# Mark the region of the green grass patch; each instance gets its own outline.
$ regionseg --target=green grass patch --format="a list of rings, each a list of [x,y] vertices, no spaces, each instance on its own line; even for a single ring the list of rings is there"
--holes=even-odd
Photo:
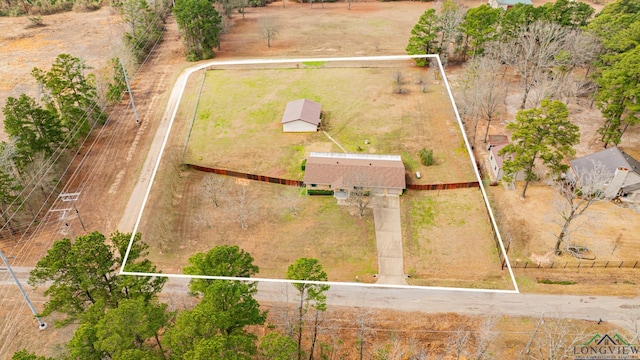
[[[236,70],[212,70],[207,72],[203,89],[189,141],[186,162],[276,177],[285,176],[301,180],[304,173],[299,170],[301,162],[310,151],[342,151],[320,132],[310,133],[283,133],[280,121],[287,103],[303,97],[321,103],[324,114],[330,114],[327,132],[349,152],[384,154],[413,154],[408,158],[411,171],[422,171],[424,182],[454,182],[471,180],[473,172],[468,160],[455,154],[461,136],[452,136],[452,131],[458,131],[451,113],[451,104],[443,98],[430,98],[439,94],[414,91],[400,97],[394,96],[390,80],[396,68],[323,68],[323,61],[304,63],[310,67],[300,69]],[[428,172],[413,160],[422,146],[442,150],[437,156],[446,166],[432,166]],[[413,86],[415,79],[423,76],[422,69],[402,69],[408,87]],[[292,154],[291,147],[299,149]],[[418,109],[416,103],[425,104]]]
[[[435,218],[436,214],[435,207],[435,201],[431,198],[426,198],[422,199],[415,199],[411,201],[411,208],[410,212],[411,214],[412,226],[419,228],[423,228],[433,226],[435,225]]]
[[[549,279],[541,279],[537,281],[537,282],[541,284],[554,285],[573,285],[577,283],[573,281],[566,281],[562,280],[558,281],[554,281]]]
[[[419,160],[414,157],[413,155],[406,151],[402,151],[401,153],[401,157],[406,170],[413,173],[415,170],[419,168],[420,164]]]
[[[324,61],[310,61],[306,62],[302,62],[302,64],[308,67],[321,67],[325,65],[327,63]]]

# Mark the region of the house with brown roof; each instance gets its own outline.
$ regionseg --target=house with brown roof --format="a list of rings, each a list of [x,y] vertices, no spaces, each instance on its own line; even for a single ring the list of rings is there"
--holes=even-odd
[[[301,99],[287,103],[281,122],[283,127],[283,132],[313,132],[317,131],[321,122],[321,104],[307,99]]]
[[[348,198],[351,191],[355,189],[365,189],[375,194],[400,195],[406,187],[405,176],[405,168],[400,156],[396,155],[355,154],[347,153],[333,153],[311,152],[307,159],[304,180],[307,189],[332,190],[336,198]]]

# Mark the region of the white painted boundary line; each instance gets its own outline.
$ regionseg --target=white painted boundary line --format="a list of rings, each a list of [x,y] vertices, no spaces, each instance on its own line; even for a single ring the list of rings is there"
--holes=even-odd
[[[520,293],[509,261],[483,184],[476,166],[476,162],[467,137],[440,59],[438,55],[394,55],[392,56],[350,57],[336,58],[308,58],[286,59],[254,59],[227,61],[211,61],[187,69],[180,75],[173,88],[164,114],[161,123],[168,119],[169,123],[143,200],[119,273],[121,275],[145,276],[151,277],[213,279],[224,280],[236,280],[256,282],[293,283],[306,283],[315,284],[319,283],[338,286],[372,287],[387,288],[414,289],[445,290],[476,292],[513,293]],[[281,279],[221,277],[217,276],[174,274],[129,272],[124,270],[133,243],[134,237],[138,229],[161,161],[182,96],[186,87],[187,79],[195,72],[212,66],[241,65],[279,64],[322,61],[326,62],[341,61],[377,61],[410,60],[419,58],[436,58],[440,72],[446,88],[470,158],[472,167],[480,186],[481,191],[493,225],[497,235],[501,251],[504,257],[515,290],[485,289],[438,287],[358,283],[300,281]]]

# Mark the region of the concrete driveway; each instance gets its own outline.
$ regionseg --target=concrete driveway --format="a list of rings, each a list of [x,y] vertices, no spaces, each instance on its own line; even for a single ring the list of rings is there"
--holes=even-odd
[[[386,195],[388,196],[378,196],[373,210],[375,227],[378,258],[379,265],[378,284],[407,285],[405,278],[403,267],[403,260],[402,239],[399,196]]]

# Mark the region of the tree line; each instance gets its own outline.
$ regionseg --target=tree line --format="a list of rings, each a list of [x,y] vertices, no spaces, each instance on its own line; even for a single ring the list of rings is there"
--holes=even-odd
[[[609,4],[597,15],[589,5],[579,2],[561,0],[538,7],[518,4],[507,10],[491,8],[488,4],[467,10],[455,3],[447,0],[437,8],[426,10],[413,29],[406,49],[409,54],[435,53],[440,55],[443,65],[453,62],[466,62],[465,76],[458,88],[458,102],[461,118],[474,143],[477,139],[479,119],[486,122],[483,139],[486,144],[490,125],[506,108],[511,76],[518,79],[516,93],[521,95],[520,110],[506,128],[511,133],[511,143],[500,150],[499,155],[503,157],[504,181],[510,182],[520,175],[524,181],[521,197],[525,198],[529,183],[539,179],[543,173],[560,195],[561,202],[557,210],[557,223],[560,229],[556,237],[555,254],[563,253],[561,246],[573,229],[572,222],[585,213],[592,203],[604,199],[604,193],[595,184],[607,183],[612,177],[600,163],[588,174],[565,175],[569,168],[565,160],[576,153],[574,148],[580,141],[580,128],[570,121],[567,104],[580,98],[585,98],[600,109],[605,121],[598,131],[603,148],[620,143],[627,128],[639,124],[640,72],[640,0],[619,0]],[[426,59],[417,59],[418,65],[429,65]]]
[[[104,78],[97,79],[90,71],[91,67],[81,59],[68,54],[59,54],[49,70],[34,68],[31,73],[37,85],[37,96],[33,97],[23,93],[17,97],[9,97],[2,111],[5,116],[4,129],[10,140],[0,143],[0,215],[4,224],[2,228],[11,236],[22,231],[21,224],[23,218],[30,219],[38,216],[42,204],[55,197],[59,182],[72,157],[93,127],[104,124],[109,109],[120,101],[126,87],[124,70],[127,65],[131,74],[146,59],[153,47],[160,41],[166,17],[169,13],[169,0],[155,1],[151,5],[145,0],[113,1],[112,6],[118,10],[128,27],[123,37],[127,50],[133,59],[133,63],[117,58],[111,59],[103,70]]]
[[[220,245],[206,252],[193,255],[183,269],[184,274],[244,278],[248,281],[216,280],[195,278],[190,281],[189,291],[196,303],[194,307],[169,311],[169,305],[160,301],[158,296],[168,278],[160,276],[117,276],[132,235],[116,232],[108,239],[97,231],[74,239],[58,240],[30,273],[29,284],[35,287],[47,285],[44,295],[48,297],[41,315],[46,316],[56,313],[65,316],[54,324],[59,328],[73,323],[79,325],[60,359],[292,359],[313,358],[318,348],[318,325],[326,308],[327,274],[315,258],[299,258],[287,268],[286,278],[292,280],[313,281],[317,283],[297,282],[293,284],[299,296],[296,314],[282,331],[271,331],[260,339],[248,328],[265,324],[267,316],[253,296],[257,293],[257,284],[249,279],[260,271],[250,254],[235,246]],[[148,253],[148,245],[143,242],[139,233],[133,239],[125,269],[129,272],[160,273],[145,257]],[[44,357],[23,350],[14,354],[13,360],[43,360],[57,359]],[[303,336],[309,337],[309,341],[303,342]]]

